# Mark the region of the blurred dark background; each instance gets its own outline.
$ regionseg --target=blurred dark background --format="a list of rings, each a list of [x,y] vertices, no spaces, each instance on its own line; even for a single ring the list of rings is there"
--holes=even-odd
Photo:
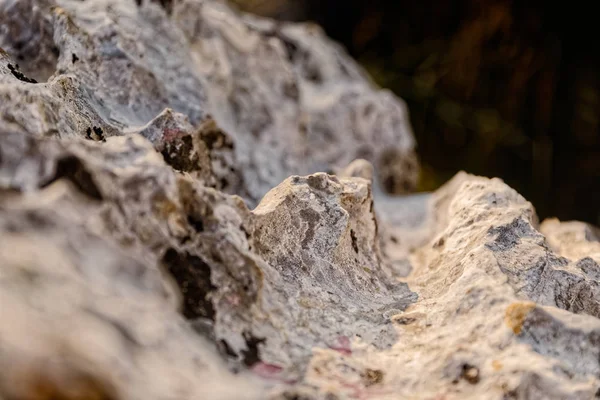
[[[593,2],[504,1],[462,0],[232,0],[243,10],[284,20],[317,22],[333,38],[343,44],[352,56],[358,60],[381,86],[389,88],[407,102],[422,164],[419,190],[434,190],[460,170],[480,175],[501,177],[534,204],[540,217],[556,216],[562,219],[578,219],[600,225],[600,29]]]

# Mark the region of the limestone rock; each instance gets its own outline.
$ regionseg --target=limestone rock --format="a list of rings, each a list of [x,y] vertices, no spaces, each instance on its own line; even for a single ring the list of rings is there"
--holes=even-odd
[[[236,376],[229,372],[212,345],[195,333],[177,312],[179,301],[174,287],[159,269],[151,256],[136,255],[132,250],[96,233],[94,217],[102,213],[103,203],[82,191],[77,182],[60,178],[39,191],[28,195],[5,193],[0,206],[0,338],[0,396],[7,399],[94,398],[104,399],[185,398],[206,398],[223,399],[260,397],[261,387],[244,376]]]
[[[344,353],[350,351],[349,345],[352,338],[359,338],[379,348],[386,348],[395,342],[396,334],[388,320],[389,314],[404,310],[416,298],[405,285],[388,278],[381,267],[375,218],[369,182],[360,178],[340,178],[320,173],[304,177],[293,176],[268,193],[253,212],[256,219],[254,234],[255,250],[279,275],[272,285],[279,295],[275,304],[286,304],[285,316],[276,326],[295,324],[295,329],[287,334],[287,341],[281,344],[293,353],[306,356],[306,348],[329,347]],[[273,317],[281,314],[272,312]],[[281,346],[276,346],[278,353]]]
[[[154,143],[193,134],[193,128],[208,121],[236,140],[226,139],[231,146],[228,158],[238,160],[229,166],[239,171],[237,182],[229,183],[228,192],[242,195],[254,205],[269,190],[291,174],[306,174],[344,166],[359,155],[380,166],[380,177],[392,191],[405,191],[414,188],[418,171],[414,152],[415,144],[409,127],[405,105],[387,91],[377,89],[339,47],[329,42],[317,27],[278,23],[237,14],[218,1],[189,0],[176,2],[168,10],[151,1],[124,1],[28,0],[21,2],[5,0],[0,4],[0,20],[4,23],[0,35],[0,47],[9,53],[0,55],[0,109],[3,120],[23,126],[31,133],[64,137],[86,137],[95,141],[133,131],[141,132]]]
[[[249,365],[263,361],[295,376],[300,374],[314,346],[337,346],[355,333],[383,346],[391,344],[395,335],[382,323],[388,310],[403,310],[414,298],[403,283],[394,283],[379,271],[376,229],[369,182],[361,179],[339,179],[325,174],[291,178],[269,193],[254,212],[250,212],[239,198],[229,197],[176,172],[166,164],[147,141],[136,135],[109,138],[103,143],[80,141],[63,143],[28,136],[21,133],[5,133],[4,140],[13,145],[6,154],[2,153],[5,187],[20,190],[25,188],[16,177],[35,178],[29,191],[41,190],[57,181],[67,180],[99,206],[95,212],[87,211],[81,222],[100,235],[112,238],[126,248],[170,272],[183,291],[183,316],[195,322],[202,318],[213,339],[222,344],[229,355]],[[39,172],[41,164],[47,169],[42,176],[32,176],[30,169]],[[285,329],[281,327],[299,328],[306,323],[306,329]],[[311,326],[313,321],[320,321],[321,326]],[[280,352],[285,345],[290,352]],[[28,160],[27,153],[35,155]],[[289,242],[280,240],[289,236]]]
[[[595,355],[598,339],[596,263],[565,259],[553,253],[544,236],[536,230],[537,225],[532,206],[513,190],[497,179],[491,180],[461,174],[431,197],[421,200],[421,207],[428,210],[420,225],[420,241],[427,240],[408,256],[414,270],[405,280],[419,297],[406,311],[390,316],[398,332],[398,342],[389,349],[375,351],[368,346],[353,348],[352,358],[324,350],[315,353],[305,379],[324,399],[329,392],[343,398],[445,398],[502,399],[563,398],[592,399],[600,386],[597,373],[600,363]],[[405,237],[399,234],[398,246]]]
[[[0,398],[7,399],[346,399],[591,399],[600,391],[600,250],[597,229],[578,222],[538,221],[532,205],[502,181],[460,174],[434,193],[397,197],[385,193],[409,190],[416,179],[417,164],[403,104],[386,91],[376,90],[361,70],[314,26],[280,23],[238,14],[216,0],[148,1],[0,0],[0,205]]]

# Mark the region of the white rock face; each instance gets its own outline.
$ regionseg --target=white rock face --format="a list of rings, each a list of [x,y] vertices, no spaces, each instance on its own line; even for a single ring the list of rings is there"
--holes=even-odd
[[[193,133],[199,124],[210,122],[224,130],[229,158],[237,161],[227,164],[237,172],[230,177],[222,175],[215,184],[220,189],[242,195],[254,206],[267,191],[292,174],[305,174],[343,167],[357,157],[366,158],[378,167],[379,177],[390,192],[405,192],[415,187],[418,170],[414,143],[404,103],[386,90],[378,90],[340,48],[326,39],[318,27],[286,24],[236,14],[219,1],[186,0],[176,2],[165,11],[157,2],[144,0],[139,7],[134,0],[99,0],[82,2],[78,0],[3,0],[0,4],[0,46],[14,58],[10,61],[5,54],[1,62],[0,110],[3,120],[23,126],[30,133],[63,137],[86,137],[96,140],[133,131],[140,132],[157,146]],[[30,84],[31,78],[46,83]]]
[[[8,400],[141,399],[593,399],[600,393],[600,245],[598,229],[578,222],[546,221],[539,225],[532,205],[501,181],[459,174],[435,193],[392,198],[378,188],[394,192],[410,190],[418,175],[413,142],[402,103],[387,92],[377,90],[347,56],[315,27],[286,24],[236,14],[220,2],[193,0],[169,2],[98,0],[78,1],[0,0],[0,271],[0,398]]]
[[[429,239],[409,256],[413,271],[405,280],[420,298],[403,312],[391,317],[398,331],[398,342],[389,349],[374,351],[366,344],[353,351],[352,357],[342,357],[329,351],[322,351],[313,357],[306,379],[314,385],[326,386],[326,382],[336,381],[345,396],[351,398],[516,398],[520,399],[543,398],[593,398],[599,387],[598,375],[599,363],[597,355],[598,330],[597,263],[590,257],[582,260],[564,258],[554,253],[544,236],[536,230],[535,215],[532,206],[519,195],[500,181],[471,177],[462,173],[427,200],[429,213],[417,232],[429,232]],[[579,235],[581,241],[595,240],[592,236]],[[399,234],[395,240],[401,244],[406,237]],[[562,230],[578,231],[567,224]]]

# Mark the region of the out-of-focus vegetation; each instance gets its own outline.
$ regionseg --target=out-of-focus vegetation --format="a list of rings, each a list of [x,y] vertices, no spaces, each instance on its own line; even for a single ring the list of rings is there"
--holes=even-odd
[[[243,8],[263,15],[290,20],[312,20],[321,24],[329,35],[344,44],[352,55],[358,59],[380,85],[392,89],[408,103],[423,168],[420,185],[420,190],[433,190],[461,169],[477,174],[500,177],[534,203],[540,217],[557,216],[563,219],[580,219],[600,225],[600,48],[596,42],[600,31],[591,5],[535,1],[433,0],[416,1],[398,0],[233,0]]]

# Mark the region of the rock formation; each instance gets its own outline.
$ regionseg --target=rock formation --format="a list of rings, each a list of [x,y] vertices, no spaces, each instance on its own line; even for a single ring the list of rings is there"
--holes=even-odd
[[[435,193],[397,197],[386,194],[412,191],[419,171],[403,102],[375,87],[345,53],[312,25],[286,24],[239,14],[218,1],[4,0],[0,2],[0,366],[0,399],[312,399],[593,398],[600,387],[600,266],[600,242],[594,228],[575,222],[546,221],[539,227],[532,205],[501,181],[460,174]]]

